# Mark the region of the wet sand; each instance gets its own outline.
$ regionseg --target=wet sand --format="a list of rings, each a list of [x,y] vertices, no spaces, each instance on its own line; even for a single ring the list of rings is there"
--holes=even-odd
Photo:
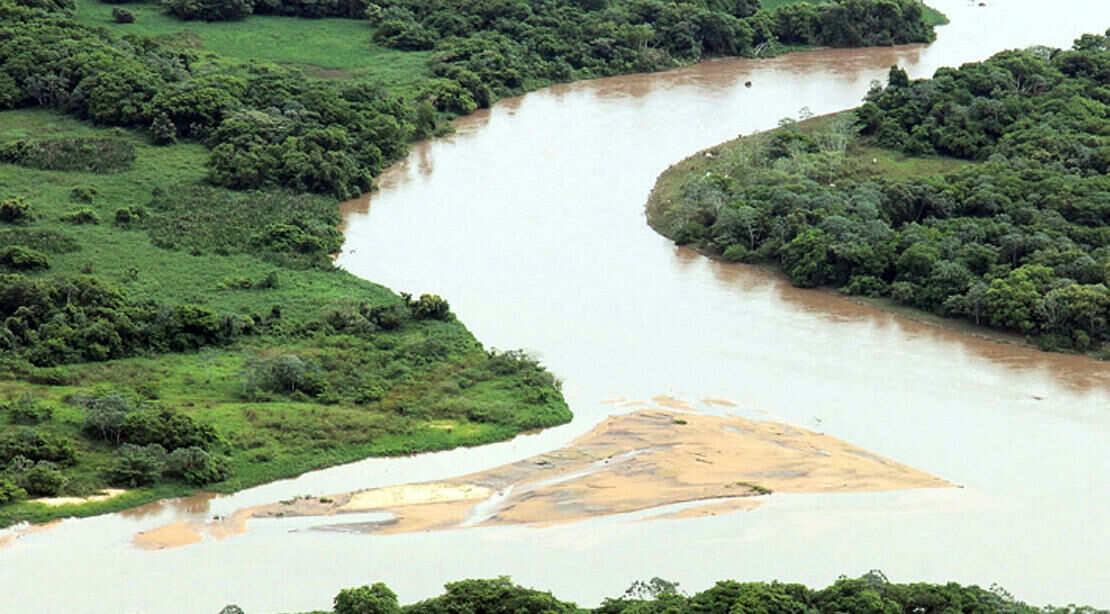
[[[948,482],[821,433],[781,423],[695,413],[675,409],[689,406],[682,400],[657,395],[651,402],[624,402],[649,405],[655,408],[611,417],[564,448],[496,468],[443,481],[401,485],[319,497],[299,498],[241,510],[229,518],[204,523],[182,520],[136,535],[132,543],[146,549],[172,548],[199,542],[205,535],[220,539],[246,530],[247,519],[339,515],[374,511],[387,512],[391,519],[328,525],[325,529],[383,533],[399,533],[497,525],[548,525],[699,501],[708,503],[651,518],[689,518],[751,509],[773,492],[808,493],[849,492],[952,487]],[[716,399],[716,403],[726,407],[731,401]]]

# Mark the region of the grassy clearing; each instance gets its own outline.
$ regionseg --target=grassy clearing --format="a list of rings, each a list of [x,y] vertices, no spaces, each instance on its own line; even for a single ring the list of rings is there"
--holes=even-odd
[[[252,16],[242,21],[220,22],[186,22],[165,14],[164,8],[156,4],[131,4],[126,7],[136,15],[135,23],[117,25],[110,16],[113,5],[93,0],[76,0],[76,18],[87,25],[109,28],[119,34],[133,33],[154,38],[165,43],[199,51],[209,61],[238,63],[266,61],[302,68],[308,76],[327,78],[345,78],[364,79],[384,85],[394,94],[411,95],[429,75],[426,64],[430,52],[406,52],[383,47],[372,42],[374,30],[364,21],[345,19],[309,19],[275,16]]]

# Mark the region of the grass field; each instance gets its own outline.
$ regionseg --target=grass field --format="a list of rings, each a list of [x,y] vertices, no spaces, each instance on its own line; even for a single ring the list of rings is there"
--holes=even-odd
[[[165,9],[156,4],[134,3],[125,7],[136,15],[136,22],[129,24],[116,24],[111,16],[112,5],[93,0],[76,0],[76,18],[89,25],[109,28],[118,33],[135,33],[207,53],[209,59],[221,62],[268,61],[301,68],[310,76],[329,78],[363,78],[387,86],[390,91],[400,95],[410,95],[428,75],[426,62],[431,52],[408,52],[381,47],[372,41],[373,29],[364,21],[345,19],[309,19],[275,16],[252,16],[242,21],[220,22],[186,22],[165,14]]]

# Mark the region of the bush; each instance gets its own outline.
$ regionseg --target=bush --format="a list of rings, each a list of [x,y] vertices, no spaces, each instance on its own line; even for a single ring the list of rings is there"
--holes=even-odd
[[[117,451],[117,457],[114,466],[108,471],[107,478],[114,484],[131,487],[137,487],[154,483],[160,478],[166,466],[166,451],[162,446],[155,444],[144,446],[139,446],[131,444],[123,444]]]
[[[27,491],[20,487],[11,479],[4,477],[0,477],[0,505],[24,499],[27,495]]]
[[[49,269],[50,265],[49,257],[45,253],[19,245],[13,245],[0,249],[0,266],[4,266],[14,270],[24,270]]]
[[[158,444],[167,450],[188,447],[206,448],[215,442],[219,436],[212,425],[200,424],[190,416],[163,409],[159,411],[147,410],[134,411],[125,415],[120,426],[120,441],[138,445]]]
[[[124,171],[132,167],[136,156],[134,147],[131,143],[117,139],[97,138],[65,138],[37,141],[17,141],[0,146],[0,160],[27,167],[45,170],[109,173]]]
[[[253,397],[258,390],[287,394],[299,392],[310,395],[319,394],[327,385],[319,365],[313,361],[289,354],[249,361],[244,369],[244,390],[248,397]]]
[[[251,0],[171,0],[168,4],[168,12],[173,15],[183,20],[201,20],[210,22],[217,21],[231,21],[244,19],[252,13],[253,9]]]
[[[407,303],[413,315],[417,319],[449,320],[451,316],[449,305],[447,301],[439,296],[426,294],[421,295],[419,299],[414,301],[408,293],[402,293],[401,296]]]
[[[70,192],[70,200],[77,202],[87,203],[91,203],[97,191],[94,187],[88,186],[79,186],[73,188]]]
[[[17,479],[19,484],[28,494],[36,496],[57,496],[67,483],[67,479],[52,462],[39,462],[19,475]]]
[[[76,225],[93,224],[100,224],[100,219],[96,212],[88,208],[85,208],[66,214],[60,217],[60,221]]]
[[[132,206],[130,207],[120,207],[115,212],[114,218],[116,223],[120,225],[128,225],[134,222],[138,222],[145,218],[146,212],[145,208],[141,206]]]
[[[6,410],[13,423],[33,425],[48,421],[52,418],[54,409],[37,401],[33,395],[27,394],[17,400],[1,405],[0,409]]]
[[[118,8],[112,8],[111,14],[114,21],[121,24],[132,23],[135,21],[135,14],[129,10]]]
[[[33,461],[47,461],[65,465],[72,465],[76,463],[76,456],[72,440],[64,436],[46,432],[41,432],[32,428],[25,428],[17,432],[5,434],[0,439],[0,462],[6,463],[20,457]]]
[[[152,143],[156,145],[168,145],[176,143],[177,137],[177,128],[167,113],[163,112],[156,115],[150,126],[149,132]]]
[[[191,446],[184,448],[179,448],[170,453],[167,458],[165,471],[166,475],[183,479],[191,484],[200,486],[224,480],[230,475],[230,461],[225,457],[211,454],[199,447]]]
[[[25,224],[32,220],[33,216],[30,205],[26,203],[23,198],[16,198],[6,199],[0,202],[0,221],[12,224]]]
[[[132,401],[118,392],[112,392],[98,397],[92,397],[79,393],[73,397],[73,403],[82,409],[84,416],[84,431],[90,435],[118,445],[122,440],[123,426],[126,417],[139,409]]]

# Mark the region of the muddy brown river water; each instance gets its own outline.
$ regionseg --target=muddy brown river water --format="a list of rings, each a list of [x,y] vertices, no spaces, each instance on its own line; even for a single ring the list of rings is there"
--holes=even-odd
[[[698,591],[720,578],[781,579],[818,585],[879,568],[895,581],[998,582],[1020,598],[1037,603],[1076,601],[1110,608],[1110,365],[977,338],[905,320],[823,292],[794,289],[771,272],[714,262],[672,245],[646,227],[642,209],[656,177],[669,164],[720,141],[770,127],[804,107],[816,114],[849,108],[896,62],[917,78],[1004,49],[1035,44],[1066,45],[1081,33],[1110,27],[1110,5],[1100,0],[997,0],[933,0],[952,20],[933,45],[882,49],[818,51],[762,61],[718,60],[662,74],[621,77],[549,88],[461,120],[456,135],[414,147],[410,157],[383,176],[381,192],[347,206],[346,243],[339,265],[400,291],[437,292],[487,346],[531,349],[561,378],[576,419],[569,425],[496,445],[408,458],[363,461],[227,496],[158,504],[120,514],[68,522],[12,540],[0,552],[0,612],[215,612],[232,601],[252,612],[326,608],[338,588],[384,580],[407,602],[435,594],[446,580],[503,575],[589,605],[622,591],[633,580],[661,576]],[[658,509],[554,526],[484,527],[390,535],[311,530],[335,518],[254,519],[243,535],[211,535],[185,548],[148,552],[132,545],[134,534],[175,521],[200,520],[289,497],[448,479],[556,450],[623,408],[607,399],[680,398],[703,411],[785,422],[832,436],[964,488],[817,494],[774,494],[754,510],[697,517]]]

